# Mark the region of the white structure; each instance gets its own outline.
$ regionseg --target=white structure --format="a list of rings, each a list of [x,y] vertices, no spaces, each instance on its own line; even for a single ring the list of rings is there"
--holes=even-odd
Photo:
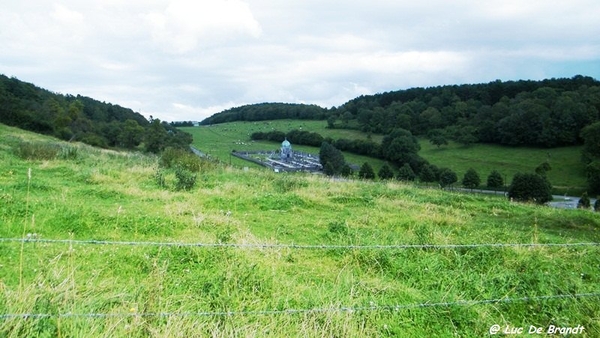
[[[281,145],[280,156],[281,161],[285,161],[285,162],[289,161],[293,158],[293,154],[291,144],[286,138],[282,143]]]

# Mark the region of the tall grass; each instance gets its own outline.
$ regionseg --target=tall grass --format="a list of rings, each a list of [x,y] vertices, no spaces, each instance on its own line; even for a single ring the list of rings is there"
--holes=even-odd
[[[12,146],[0,148],[0,238],[24,238],[31,231],[46,239],[67,240],[59,244],[38,241],[0,242],[0,314],[40,314],[44,316],[7,316],[0,319],[0,336],[12,337],[79,336],[141,337],[154,336],[344,336],[353,337],[376,336],[486,336],[492,324],[516,326],[538,325],[585,326],[588,337],[600,335],[598,298],[565,298],[493,303],[484,300],[598,292],[598,246],[475,248],[356,249],[355,245],[507,243],[550,243],[599,242],[600,219],[594,213],[583,210],[560,210],[510,202],[504,199],[451,193],[432,189],[418,189],[396,182],[336,181],[313,175],[282,175],[260,170],[239,170],[217,164],[198,172],[198,184],[185,191],[157,186],[154,176],[161,160],[157,157],[80,147],[76,161],[63,159],[33,160],[18,157]],[[260,243],[308,245],[340,245],[345,247],[316,249],[244,247]],[[238,247],[185,247],[156,245],[148,242],[229,243]],[[79,244],[75,240],[107,240],[143,243],[136,245]],[[8,137],[27,138],[29,134],[8,127],[0,135],[0,145]],[[167,176],[167,184],[174,184],[175,176]],[[468,306],[460,301],[483,301]],[[425,305],[456,302],[452,305]]]

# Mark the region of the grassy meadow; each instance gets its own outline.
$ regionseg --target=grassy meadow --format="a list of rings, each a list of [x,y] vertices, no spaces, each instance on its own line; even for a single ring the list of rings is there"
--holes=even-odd
[[[295,337],[486,337],[492,324],[508,327],[586,327],[582,337],[600,337],[600,248],[596,245],[560,246],[491,246],[453,247],[447,245],[515,243],[528,244],[599,243],[599,215],[583,210],[564,210],[509,202],[504,199],[423,189],[395,182],[338,181],[315,175],[274,173],[251,168],[247,171],[221,164],[203,163],[191,190],[175,190],[175,173],[160,168],[158,156],[101,150],[78,144],[71,144],[0,125],[0,337]],[[213,245],[166,245],[161,243],[200,243]]]
[[[556,193],[578,196],[584,191],[587,184],[583,165],[581,161],[581,146],[548,149],[519,147],[515,148],[484,144],[471,145],[466,147],[453,142],[439,148],[433,145],[426,138],[420,138],[421,151],[419,155],[439,167],[448,167],[456,172],[460,180],[468,169],[472,167],[479,173],[483,185],[492,170],[498,170],[509,184],[516,172],[533,172],[537,166],[548,160],[553,169],[548,174],[548,178],[555,188]],[[250,135],[255,132],[277,130],[285,132],[296,129],[319,133],[325,137],[355,139],[365,139],[370,136],[377,143],[382,140],[382,135],[370,135],[355,130],[327,129],[325,121],[297,120],[276,120],[272,121],[248,122],[236,122],[206,126],[181,128],[194,136],[194,146],[220,160],[238,166],[252,166],[256,168],[261,166],[233,157],[229,158],[231,150],[259,150],[278,149],[279,145],[275,142],[261,141],[250,141]],[[365,162],[369,162],[377,172],[385,162],[381,160],[345,152],[344,155],[347,161],[360,165]],[[297,149],[318,155],[319,148],[293,145]]]

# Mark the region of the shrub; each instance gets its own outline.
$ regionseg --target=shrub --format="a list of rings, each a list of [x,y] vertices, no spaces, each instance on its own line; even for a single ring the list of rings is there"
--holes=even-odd
[[[518,201],[532,201],[539,204],[542,204],[552,200],[551,185],[546,178],[534,173],[516,173],[508,191],[508,197]]]
[[[60,149],[60,148],[57,144],[53,144],[40,142],[33,143],[29,142],[20,142],[17,146],[15,150],[16,155],[23,159],[30,160],[48,160],[55,159]]]
[[[584,192],[578,202],[577,208],[585,209],[589,209],[591,205],[590,199],[589,198],[587,192]]]
[[[191,190],[195,186],[196,182],[197,175],[186,169],[181,167],[177,167],[175,171],[176,181],[176,190],[187,190],[185,191]]]

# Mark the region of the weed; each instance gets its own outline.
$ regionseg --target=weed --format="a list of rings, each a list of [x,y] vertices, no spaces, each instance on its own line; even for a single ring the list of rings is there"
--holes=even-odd
[[[60,150],[60,146],[56,144],[44,142],[29,142],[23,141],[18,143],[15,150],[16,155],[23,159],[30,160],[51,160],[56,158]]]
[[[175,169],[176,183],[176,190],[182,190],[189,191],[194,187],[196,183],[197,175],[194,173],[182,167],[178,167]]]

